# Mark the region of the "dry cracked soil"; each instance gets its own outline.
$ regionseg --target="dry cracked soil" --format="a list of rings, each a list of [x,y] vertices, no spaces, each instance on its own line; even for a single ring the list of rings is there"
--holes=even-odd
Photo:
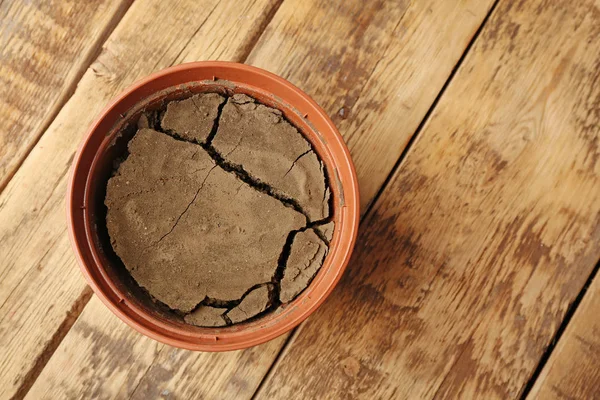
[[[112,247],[136,282],[148,291],[153,299],[181,315],[188,324],[208,327],[226,326],[252,319],[291,301],[308,286],[324,261],[334,229],[331,219],[330,190],[324,165],[305,137],[277,110],[266,106],[243,94],[226,96],[216,93],[205,93],[170,102],[161,109],[143,113],[137,124],[137,131],[127,145],[128,153],[108,181],[105,202],[107,208],[106,223]]]

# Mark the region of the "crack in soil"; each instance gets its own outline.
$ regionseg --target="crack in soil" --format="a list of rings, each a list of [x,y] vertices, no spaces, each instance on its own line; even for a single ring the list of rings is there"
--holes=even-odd
[[[311,222],[307,214],[297,200],[280,193],[270,185],[251,175],[240,165],[228,162],[222,156],[215,148],[210,145],[201,145],[211,157],[224,171],[234,173],[243,182],[247,184],[252,188],[277,200],[287,207],[291,208],[300,213],[306,218],[307,224]]]
[[[217,115],[213,123],[213,126],[206,140],[206,144],[210,146],[213,140],[217,133],[219,126],[219,124],[223,110],[223,109],[226,104],[228,100],[228,96],[223,96],[224,98],[223,102],[218,106],[217,111]],[[194,101],[194,105],[195,105],[197,109],[198,107]]]
[[[243,295],[239,299],[231,300],[224,300],[213,298],[207,296],[188,313],[185,315],[193,313],[201,306],[222,309],[226,309],[221,316],[225,319],[227,325],[231,325],[233,324],[227,314],[236,307],[240,305],[246,296],[255,290],[263,286],[267,286],[269,290],[269,303],[264,311],[250,318],[249,320],[256,318],[273,309],[271,294],[273,290],[273,286],[272,282],[265,282],[254,285],[245,291]],[[246,313],[244,310],[240,309],[242,312]]]
[[[290,231],[280,254],[277,268],[272,278],[271,282],[273,286],[271,305],[268,310],[273,310],[280,306],[282,303],[280,299],[281,285],[281,280],[283,279],[293,244],[296,235],[309,229],[312,229],[319,238],[323,240],[323,235],[316,227],[329,223],[333,219],[329,216],[328,218],[308,224],[304,227],[299,229]],[[324,243],[328,246],[328,241],[324,239]]]
[[[311,224],[308,214],[302,207],[297,200],[278,192],[275,188],[248,173],[242,165],[232,163],[226,160],[225,157],[214,148],[211,143],[217,133],[224,106],[227,102],[228,97],[218,108],[218,112],[211,131],[205,144],[197,141],[184,138],[179,135],[174,131],[160,127],[154,127],[159,132],[165,134],[177,140],[198,145],[203,148],[218,166],[225,171],[233,173],[242,181],[255,190],[267,195],[277,200],[287,207],[291,208],[305,216],[307,224]],[[300,155],[292,164],[290,170],[299,159],[313,150],[309,149],[308,151]]]
[[[241,144],[242,140],[243,142],[244,137],[242,136],[232,150],[231,150],[223,157],[225,158],[231,155],[234,151],[238,149]]]
[[[150,245],[149,247],[153,246],[159,243],[175,229],[183,215],[188,211],[191,206],[195,201],[197,199],[198,195],[204,186],[211,173],[217,166],[216,163],[209,171],[202,182],[200,186],[197,190],[193,198],[176,220],[174,224],[169,231],[162,236],[158,241]]]
[[[273,187],[248,173],[242,165],[231,163],[225,159],[232,151],[223,156],[212,146],[212,142],[217,134],[223,109],[230,97],[225,95],[225,99],[219,106],[213,125],[205,143],[183,138],[174,131],[162,128],[161,123],[165,110],[153,111],[149,116],[150,126],[156,131],[169,136],[177,140],[198,145],[204,149],[211,158],[215,164],[209,171],[192,199],[176,220],[170,230],[151,246],[158,244],[175,229],[181,219],[196,200],[212,171],[218,166],[226,172],[234,173],[242,183],[240,189],[244,183],[253,189],[277,200],[285,206],[291,208],[300,213],[306,218],[306,225],[302,228],[289,232],[279,257],[276,269],[270,281],[254,285],[247,290],[238,300],[224,300],[206,297],[199,303],[186,315],[191,313],[202,306],[225,309],[221,316],[224,320],[227,326],[234,325],[227,314],[241,303],[248,294],[262,286],[267,285],[269,290],[269,304],[265,310],[246,321],[250,321],[278,308],[282,303],[280,299],[281,285],[295,237],[298,233],[311,229],[329,247],[329,241],[317,227],[329,223],[334,219],[332,215],[318,221],[310,221],[308,215],[296,199],[287,196],[279,192]],[[295,159],[284,177],[291,171],[300,159],[314,150],[310,148]],[[324,193],[324,200],[329,190],[328,175],[324,173],[326,189]],[[180,316],[183,313],[179,310],[165,306]],[[328,207],[331,211],[332,200],[330,196]],[[241,144],[241,140],[236,147]]]
[[[293,168],[296,164],[302,157],[306,155],[312,151],[312,149],[310,149],[306,151],[298,156],[292,163],[290,167],[287,172],[282,176],[285,177],[291,172]]]

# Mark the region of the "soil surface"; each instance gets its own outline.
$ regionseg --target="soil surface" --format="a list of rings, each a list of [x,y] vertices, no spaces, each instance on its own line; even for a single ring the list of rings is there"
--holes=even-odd
[[[167,107],[161,122],[162,128],[168,132],[173,132],[182,138],[192,142],[205,143],[211,134],[214,124],[219,112],[219,106],[224,103],[226,99],[222,96],[216,93],[198,94],[184,100],[170,102]]]
[[[290,301],[306,288],[321,266],[327,251],[327,245],[311,228],[297,233],[294,237],[291,248],[291,252],[289,256],[283,278],[280,283],[280,301],[285,303]]]
[[[198,326],[224,326],[244,321],[290,302],[306,288],[324,261],[334,228],[330,221],[329,190],[323,165],[307,140],[283,116],[281,112],[258,103],[247,95],[236,95],[228,98],[211,92],[171,102],[165,108],[143,114],[138,121],[138,131],[128,143],[129,153],[108,181],[105,202],[107,209],[106,222],[112,247],[136,282],[156,300],[183,315],[186,322]]]
[[[279,194],[296,201],[311,221],[323,220],[329,216],[329,190],[326,186],[323,165],[307,141],[298,130],[283,118],[281,111],[259,104],[253,99],[245,95],[238,94],[229,98],[223,109],[216,137],[212,142],[213,147],[230,162],[242,166],[247,173],[270,186]]]

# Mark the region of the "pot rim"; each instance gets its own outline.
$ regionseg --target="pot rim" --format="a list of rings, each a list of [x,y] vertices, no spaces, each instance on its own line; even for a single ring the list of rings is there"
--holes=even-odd
[[[337,284],[349,261],[356,239],[360,214],[358,184],[355,170],[347,147],[332,121],[321,107],[305,93],[285,79],[262,69],[234,62],[204,61],[182,64],[164,69],[141,79],[117,95],[102,111],[87,131],[78,149],[70,171],[67,194],[67,216],[70,240],[82,272],[95,293],[108,308],[122,320],[140,333],[166,344],[190,350],[213,351],[224,351],[242,349],[263,343],[283,334],[297,326],[319,307]],[[334,198],[333,214],[336,226],[326,259],[313,281],[296,299],[279,309],[253,321],[222,328],[199,328],[155,317],[134,302],[128,300],[107,274],[91,234],[92,228],[86,201],[92,194],[88,187],[95,171],[97,156],[107,145],[108,137],[95,149],[86,150],[102,124],[106,124],[122,103],[130,97],[153,91],[151,86],[159,80],[196,73],[208,72],[204,79],[182,80],[179,84],[207,81],[211,76],[215,81],[215,75],[236,85],[236,91],[258,93],[268,96],[286,115],[310,141],[321,159],[326,165]],[[83,193],[80,187],[83,177],[86,183]],[[140,95],[138,102],[142,102],[145,96]],[[88,162],[93,153],[93,161]],[[235,77],[243,78],[236,82]],[[279,95],[274,93],[276,87]]]

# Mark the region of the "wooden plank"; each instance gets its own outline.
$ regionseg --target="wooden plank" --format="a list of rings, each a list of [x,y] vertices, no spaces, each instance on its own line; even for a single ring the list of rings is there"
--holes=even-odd
[[[302,3],[285,2],[269,26],[279,26],[278,30],[267,31],[261,38],[258,47],[250,54],[250,60],[255,63],[270,59],[269,65],[259,65],[286,76],[305,77],[299,85],[310,92],[317,91],[326,83],[324,79],[309,79],[312,65],[299,65],[297,69],[287,69],[287,60],[309,56],[312,49],[300,46],[291,46],[283,56],[281,45],[268,49],[264,43],[271,43],[282,32],[288,31],[291,25],[299,24],[295,31],[302,33],[311,22],[314,15],[327,15],[338,29],[330,44],[333,49],[344,38],[351,37],[355,47],[346,48],[345,54],[349,59],[358,60],[364,71],[360,74],[349,71],[353,64],[348,61],[341,79],[347,81],[347,85],[363,85],[370,79],[366,74],[371,70],[375,71],[379,80],[389,76],[388,84],[399,84],[417,73],[418,62],[409,59],[416,53],[416,58],[437,64],[439,68],[431,72],[429,77],[439,89],[487,11],[485,5],[472,3],[458,7],[438,6],[435,2],[413,5],[407,10],[407,4],[398,3],[393,11],[389,5],[378,9],[366,7],[359,1],[345,3],[346,13],[333,13],[338,5],[327,2],[315,2],[310,8],[311,12],[301,6],[302,14],[295,12]],[[165,381],[145,378],[144,381],[153,388],[153,394],[168,390],[179,397],[184,393],[206,392],[217,393],[204,380],[193,380],[183,383],[175,378]],[[438,92],[428,87],[422,96],[413,96],[412,91],[407,91],[410,97],[403,99],[413,111],[408,114],[405,107],[403,113],[418,124]],[[228,391],[226,395],[237,398],[251,396],[263,375],[255,374],[252,381],[240,370],[228,377],[233,382],[241,380],[245,382],[244,391]],[[393,109],[382,107],[382,112],[374,114],[387,119],[386,124],[377,129],[385,128],[380,137],[392,138],[399,133],[391,123]],[[420,51],[419,45],[408,46],[411,40],[394,41],[401,31],[411,32],[417,43],[428,30],[428,52]],[[438,23],[444,18],[453,18],[460,15],[466,15],[465,24],[452,29],[436,28],[447,25]],[[397,61],[387,62],[382,70],[376,70],[377,59],[361,60],[366,51],[374,52],[373,57],[392,57]],[[339,107],[334,101],[341,95],[337,93],[331,97],[322,92],[319,100],[334,114]],[[368,124],[373,123],[368,117],[372,110],[345,115],[347,123],[358,124],[355,118],[361,118]],[[76,354],[79,350],[69,332],[60,349],[70,354]],[[313,31],[312,36],[301,36],[301,43],[316,43],[323,42],[320,31]],[[364,92],[363,103],[377,100],[378,93],[376,89]],[[205,356],[198,353],[186,359],[193,365],[203,365],[201,361]],[[450,33],[457,38],[453,46],[444,46],[444,37]],[[269,364],[261,361],[247,370],[265,371]],[[53,358],[47,366],[57,375],[61,372]],[[77,385],[73,380],[62,374],[61,385]],[[113,336],[119,337],[129,330],[123,325]],[[407,139],[411,133],[408,124],[400,134]],[[82,370],[90,369],[88,359],[77,367]],[[284,342],[279,338],[277,344],[267,343],[269,351]],[[366,39],[361,43],[352,34],[365,35]],[[421,84],[429,79],[423,77],[415,80],[415,84]],[[186,374],[197,375],[199,371],[186,369]],[[355,150],[369,142],[357,141]],[[403,69],[404,76],[395,69],[406,68],[409,64],[413,69]],[[93,314],[84,313],[80,319],[92,318]],[[178,365],[178,372],[187,367],[186,363]],[[371,157],[370,162],[376,163],[382,161]],[[411,18],[406,21],[402,19],[403,14]],[[390,163],[394,163],[402,147]],[[338,124],[344,124],[338,114]],[[428,104],[422,104],[424,97],[428,100]],[[426,10],[435,4],[431,13]],[[184,375],[180,373],[172,373],[176,377]],[[365,196],[374,196],[373,190]],[[376,46],[374,50],[363,46]],[[445,71],[445,75],[438,75],[441,70]],[[225,382],[223,375],[218,382]],[[467,10],[475,10],[472,16]],[[330,87],[337,88],[335,81]],[[287,44],[289,38],[282,41]],[[272,361],[276,353],[272,352]],[[387,53],[382,50],[387,46]],[[132,336],[138,335],[131,331]]]
[[[597,83],[600,63],[599,14],[594,0],[568,4],[560,1],[535,0],[527,2],[502,1],[499,5],[402,164],[363,225],[353,262],[329,300],[309,319],[257,397],[270,399],[317,398],[516,398],[528,380],[565,313],[600,256],[600,172],[598,141],[600,87]]]
[[[310,1],[286,1],[248,58],[248,63],[273,71],[303,88],[331,115],[349,147],[357,170],[361,196],[361,208],[363,212],[379,190],[451,72],[470,39],[494,1],[437,2],[433,1],[344,1],[314,0]]]
[[[171,398],[175,393],[178,398],[235,398],[239,392],[246,393],[260,381],[287,336],[249,350],[215,354],[185,351],[160,344],[129,329],[94,296],[27,395],[26,399],[89,398],[129,398],[138,399]]]
[[[411,121],[419,121],[424,115],[492,3],[469,2],[456,6],[442,5],[435,1],[410,4],[403,3],[366,5],[359,1],[343,2],[344,13],[335,13],[340,4],[315,1],[309,6],[304,2],[285,1],[270,24],[279,28],[268,30],[262,35],[258,46],[251,54],[249,60],[282,75],[289,77],[310,93],[318,93],[324,85],[335,89],[330,96],[325,92],[318,94],[317,100],[323,102],[330,113],[337,113],[341,104],[336,102],[345,91],[338,88],[340,82],[346,81],[347,87],[362,86],[371,79],[379,86],[385,87],[407,82],[411,76],[415,77],[413,84],[423,86],[420,94],[415,96],[416,88],[399,93],[389,94],[392,88],[388,89],[386,96],[393,102],[398,94],[408,107],[399,112]],[[264,357],[247,364],[245,368],[233,370],[223,367],[223,373],[213,383],[198,379],[185,380],[189,376],[200,376],[207,359],[205,354],[178,352],[186,355],[186,363],[176,364],[168,380],[145,376],[142,380],[150,393],[160,393],[165,389],[173,396],[187,398],[190,393],[202,393],[207,397],[247,398],[253,394],[269,364]],[[336,29],[330,32],[329,46],[334,50],[341,40],[350,38],[352,45],[345,49],[344,57],[357,62],[346,61],[346,66],[339,72],[339,82],[328,83],[324,76],[318,79],[311,76],[312,64],[288,61],[308,57],[319,63],[326,52],[314,56],[307,43],[320,43],[325,46],[321,30],[309,30],[316,16],[320,16],[316,23],[325,24],[329,21]],[[391,122],[397,113],[396,108],[382,106],[377,110],[360,108],[344,116],[346,120],[336,117],[343,133],[352,132],[348,127],[352,126],[365,137],[376,130],[378,135],[391,143],[397,135],[408,138],[412,132],[411,124],[398,128]],[[36,390],[40,390],[51,375],[53,384],[44,391],[51,392],[56,386],[78,388],[82,387],[60,369],[65,355],[80,353],[75,334],[68,333],[57,354],[51,359],[43,376],[36,384]],[[361,91],[365,98],[356,102],[373,103],[382,92],[374,88]],[[280,338],[261,347],[273,358],[285,339]],[[252,349],[245,352],[231,353],[231,364],[247,359],[252,360]],[[105,334],[119,338],[127,332],[133,337],[138,335],[122,324],[113,334],[107,330]],[[427,75],[421,72],[420,62],[438,66]],[[283,39],[279,35],[289,36],[289,32],[297,32],[298,44],[289,47],[290,36]],[[86,371],[91,368],[91,359],[77,364],[77,371]],[[214,355],[215,365],[227,365],[222,355]],[[354,145],[355,152],[370,142],[358,140]],[[442,23],[445,18],[449,20],[462,19],[463,25]],[[415,42],[409,38],[398,39],[401,32],[410,32]],[[383,167],[389,170],[402,150],[401,145],[390,165]],[[85,312],[79,319],[85,321],[95,315]],[[445,44],[448,34],[455,39],[451,45]],[[273,41],[283,45],[270,48],[266,45]],[[371,157],[370,163],[388,162]],[[418,43],[428,43],[427,50],[422,50]],[[372,60],[364,57],[365,51],[371,51]],[[372,123],[379,118],[387,122],[379,125]],[[371,190],[365,196],[372,198],[375,191]],[[372,70],[376,78],[366,76]],[[364,71],[358,74],[355,64]],[[364,42],[359,40],[360,34],[365,36]],[[325,63],[336,59],[332,55]],[[376,129],[370,130],[369,125],[376,125]],[[154,365],[162,365],[158,358]],[[232,385],[234,389],[222,391]],[[237,382],[244,382],[241,389]]]
[[[600,314],[600,284],[597,277],[591,284],[577,310],[551,355],[534,385],[528,398],[535,399],[600,399],[600,322],[597,318]]]
[[[245,55],[262,28],[263,23],[277,3],[271,0],[259,0],[240,3],[214,0],[165,2],[160,0],[142,0],[134,3],[106,43],[101,53],[81,79],[74,94],[53,122],[0,196],[0,331],[0,380],[4,383],[0,388],[0,398],[22,395],[30,386],[60,342],[89,298],[90,293],[78,270],[67,238],[64,211],[67,172],[81,137],[96,115],[114,95],[138,78],[182,60],[186,49],[185,60],[216,58],[237,60]]]
[[[0,191],[4,188],[40,136],[73,91],[75,84],[92,61],[103,42],[130,5],[133,0],[105,0],[94,2],[53,0],[49,1],[34,0],[30,1],[0,1],[0,61],[0,145]]]

